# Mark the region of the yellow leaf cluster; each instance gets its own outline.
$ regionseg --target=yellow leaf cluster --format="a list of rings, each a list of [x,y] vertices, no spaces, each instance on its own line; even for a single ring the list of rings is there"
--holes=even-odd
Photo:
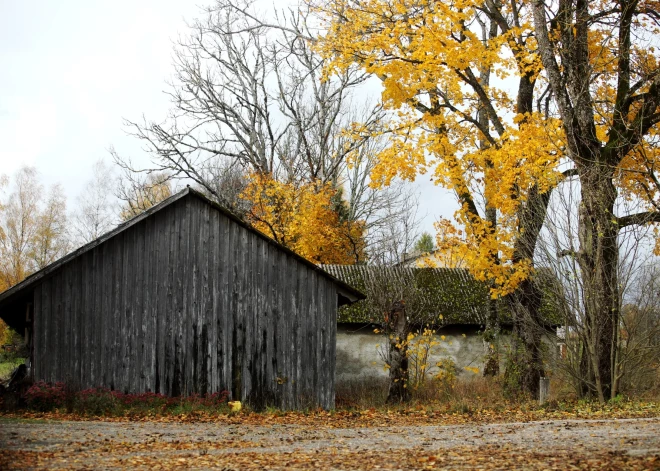
[[[353,264],[364,259],[364,237],[365,227],[362,221],[343,220],[333,202],[337,195],[337,190],[330,185],[316,182],[300,184],[281,182],[269,175],[253,174],[241,197],[251,203],[251,208],[247,216],[248,220],[255,228],[309,260],[321,264]]]
[[[515,225],[498,224],[494,229],[489,221],[481,219],[465,219],[467,211],[459,210],[456,214],[457,221],[466,229],[461,236],[454,236],[439,243],[439,247],[445,247],[460,251],[463,262],[470,270],[475,279],[488,283],[491,287],[491,296],[494,298],[505,295],[511,292],[525,279],[532,273],[532,260],[524,259],[513,262],[514,243],[519,234]],[[441,224],[452,224],[448,220],[442,220]],[[498,257],[492,255],[497,253]]]

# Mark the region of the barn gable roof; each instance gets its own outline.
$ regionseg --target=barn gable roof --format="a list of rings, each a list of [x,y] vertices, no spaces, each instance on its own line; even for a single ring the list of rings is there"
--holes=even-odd
[[[349,304],[365,298],[364,294],[349,284],[324,270],[317,265],[292,251],[256,229],[227,209],[208,198],[200,192],[189,187],[182,190],[118,226],[105,234],[57,260],[31,275],[21,282],[0,294],[0,308],[23,296],[40,281],[64,265],[105,242],[163,209],[186,197],[194,197],[209,205],[237,224],[260,237],[275,247],[291,256],[299,262],[320,273],[337,285],[341,304]]]

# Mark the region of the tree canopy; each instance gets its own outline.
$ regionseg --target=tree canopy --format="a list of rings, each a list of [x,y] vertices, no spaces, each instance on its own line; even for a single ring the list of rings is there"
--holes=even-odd
[[[518,13],[498,24],[492,21],[481,2],[438,2],[402,0],[357,2],[338,0],[321,7],[329,20],[328,33],[320,47],[332,60],[332,70],[342,70],[358,62],[366,71],[380,77],[383,85],[382,104],[393,113],[393,121],[387,132],[394,143],[381,154],[372,176],[377,185],[386,185],[396,176],[413,180],[417,174],[430,173],[435,182],[454,191],[461,205],[455,219],[464,227],[465,237],[460,241],[474,276],[491,282],[495,295],[510,293],[530,273],[530,259],[514,255],[527,202],[555,186],[563,178],[559,168],[563,135],[559,122],[532,109],[530,101],[541,63],[529,50],[532,41],[527,31],[514,25],[521,20]]]
[[[388,131],[395,144],[382,153],[372,175],[378,184],[386,184],[396,175],[411,179],[429,171],[437,183],[454,190],[461,207],[454,217],[464,232],[451,243],[464,249],[466,265],[477,279],[489,281],[493,296],[507,296],[521,307],[518,317],[522,320],[538,309],[538,296],[529,282],[536,244],[547,212],[550,191],[566,177],[579,177],[578,246],[569,245],[557,255],[575,258],[580,268],[583,316],[586,324],[584,385],[601,399],[614,394],[612,368],[621,303],[617,277],[619,233],[624,227],[660,221],[660,186],[656,166],[660,112],[660,79],[657,46],[660,18],[657,1],[517,0],[505,3],[497,0],[463,0],[444,2],[421,0],[334,0],[318,6],[329,32],[318,47],[332,60],[331,71],[345,69],[356,64],[383,81],[382,103],[396,117]],[[634,201],[633,211],[622,210],[621,201]]]

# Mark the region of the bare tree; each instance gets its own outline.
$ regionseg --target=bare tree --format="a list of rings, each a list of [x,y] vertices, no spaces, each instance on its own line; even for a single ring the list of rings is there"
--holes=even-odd
[[[369,263],[379,265],[393,265],[402,260],[404,254],[409,253],[419,235],[420,217],[418,213],[419,197],[411,185],[395,180],[391,185],[381,189],[374,189],[370,184],[370,175],[377,162],[377,154],[387,146],[384,137],[380,136],[367,141],[354,155],[343,174],[343,181],[347,190],[348,210],[348,220],[365,221],[366,237],[366,250],[369,255]]]
[[[615,386],[624,393],[639,392],[659,387],[660,382],[660,269],[657,263],[648,263],[634,271],[633,279],[628,283],[622,309],[621,324],[621,333],[616,353]]]
[[[279,29],[268,28],[244,12],[251,7],[250,2],[235,4],[219,1],[204,12],[205,17],[191,24],[192,33],[187,38],[180,40],[175,55],[176,73],[170,96],[174,106],[165,123],[126,121],[131,132],[146,143],[157,169],[170,172],[173,176],[191,179],[221,200],[212,179],[218,158],[238,162],[246,171],[271,174],[289,181],[333,181],[345,158],[361,146],[367,138],[350,136],[340,132],[352,121],[350,89],[365,80],[365,74],[350,71],[337,79],[321,80],[323,62],[301,37],[310,35],[307,17],[296,10],[283,13],[281,19],[288,27]],[[377,123],[380,108],[374,107],[361,120]]]
[[[378,208],[367,221],[369,229],[367,240],[371,263],[378,265],[393,265],[403,260],[405,254],[410,253],[419,235],[420,218],[418,212],[419,196],[402,184],[398,184],[385,190],[385,195],[378,195]]]
[[[409,335],[415,327],[434,320],[435,314],[433,307],[428,304],[429,297],[424,295],[423,290],[419,287],[415,273],[411,270],[404,270],[386,267],[373,267],[364,273],[364,288],[368,298],[369,307],[376,315],[382,327],[384,336],[387,340],[387,350],[385,359],[389,372],[389,381],[387,403],[406,402],[410,399],[408,365],[409,367],[408,349]]]
[[[589,288],[584,282],[583,267],[573,255],[580,245],[580,224],[579,204],[581,191],[579,179],[570,179],[563,182],[554,192],[550,204],[551,218],[547,219],[536,252],[538,263],[551,273],[552,282],[544,285],[551,310],[563,319],[564,330],[562,342],[565,346],[557,366],[571,379],[579,396],[599,396],[599,386],[595,379],[593,359],[599,347],[599,332],[593,326],[598,323],[595,312],[588,308]],[[612,346],[612,387],[618,391],[627,378],[635,376],[635,369],[647,366],[642,362],[653,357],[641,354],[653,335],[653,329],[648,331],[649,336],[642,334],[641,325],[652,318],[659,306],[653,288],[657,283],[652,262],[652,232],[649,226],[630,226],[619,232],[617,242],[618,257],[616,278],[618,282],[617,290],[620,294],[615,308],[624,314],[618,320]],[[616,210],[625,213],[634,212],[641,202],[637,200],[620,200]]]
[[[616,396],[614,361],[619,332],[620,311],[619,268],[619,234],[626,228],[660,221],[660,188],[656,166],[658,127],[660,123],[660,73],[657,66],[658,61],[656,31],[660,18],[656,8],[635,0],[624,0],[599,4],[577,0],[546,1],[537,0],[531,3],[535,38],[548,86],[549,100],[557,109],[549,111],[559,118],[566,137],[566,155],[580,180],[579,244],[571,254],[580,266],[584,297],[585,320],[595,343],[588,355],[590,382],[594,382],[600,402]],[[629,213],[616,213],[620,194],[633,197],[644,203]],[[595,43],[589,39],[596,36],[601,39]]]
[[[92,178],[85,186],[82,192],[77,198],[77,207],[72,217],[71,231],[77,245],[82,245],[95,239],[111,229],[119,222],[116,198],[114,194],[117,187],[116,177],[112,169],[102,159],[94,163]]]
[[[138,215],[172,195],[173,191],[170,175],[160,172],[153,172],[145,174],[137,173],[129,171],[125,171],[120,180],[116,195],[121,202],[119,217],[122,221],[126,221]]]
[[[113,151],[116,162],[122,167],[135,173],[166,173],[171,180],[183,179],[191,181],[210,197],[240,214],[248,209],[239,196],[249,174],[260,173],[288,183],[307,183],[332,184],[347,197],[348,221],[365,221],[367,234],[376,260],[383,259],[385,235],[398,239],[392,243],[399,250],[402,243],[398,228],[386,227],[392,224],[411,226],[416,199],[401,184],[381,192],[370,189],[368,176],[377,152],[385,145],[385,140],[371,137],[381,128],[384,117],[380,107],[356,98],[352,90],[366,82],[367,74],[355,68],[332,78],[323,77],[324,60],[311,47],[310,39],[317,33],[306,9],[277,10],[273,22],[264,21],[252,1],[218,0],[213,6],[205,9],[203,17],[192,24],[190,34],[178,42],[175,53],[175,77],[169,92],[173,107],[164,122],[126,120],[128,132],[144,142],[152,157],[152,167],[137,168]],[[352,129],[353,122],[362,122],[360,129]]]

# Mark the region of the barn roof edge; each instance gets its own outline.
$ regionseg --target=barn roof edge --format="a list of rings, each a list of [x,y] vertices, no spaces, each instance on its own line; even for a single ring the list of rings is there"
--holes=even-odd
[[[0,293],[0,307],[23,294],[36,283],[46,277],[65,264],[98,246],[127,229],[150,217],[151,215],[189,195],[198,198],[244,228],[260,237],[305,265],[317,271],[337,285],[340,298],[340,304],[349,304],[367,298],[362,292],[324,270],[317,265],[292,251],[256,229],[228,209],[213,201],[202,193],[189,187],[189,186],[162,201],[90,242],[67,254],[31,275],[21,282]]]

